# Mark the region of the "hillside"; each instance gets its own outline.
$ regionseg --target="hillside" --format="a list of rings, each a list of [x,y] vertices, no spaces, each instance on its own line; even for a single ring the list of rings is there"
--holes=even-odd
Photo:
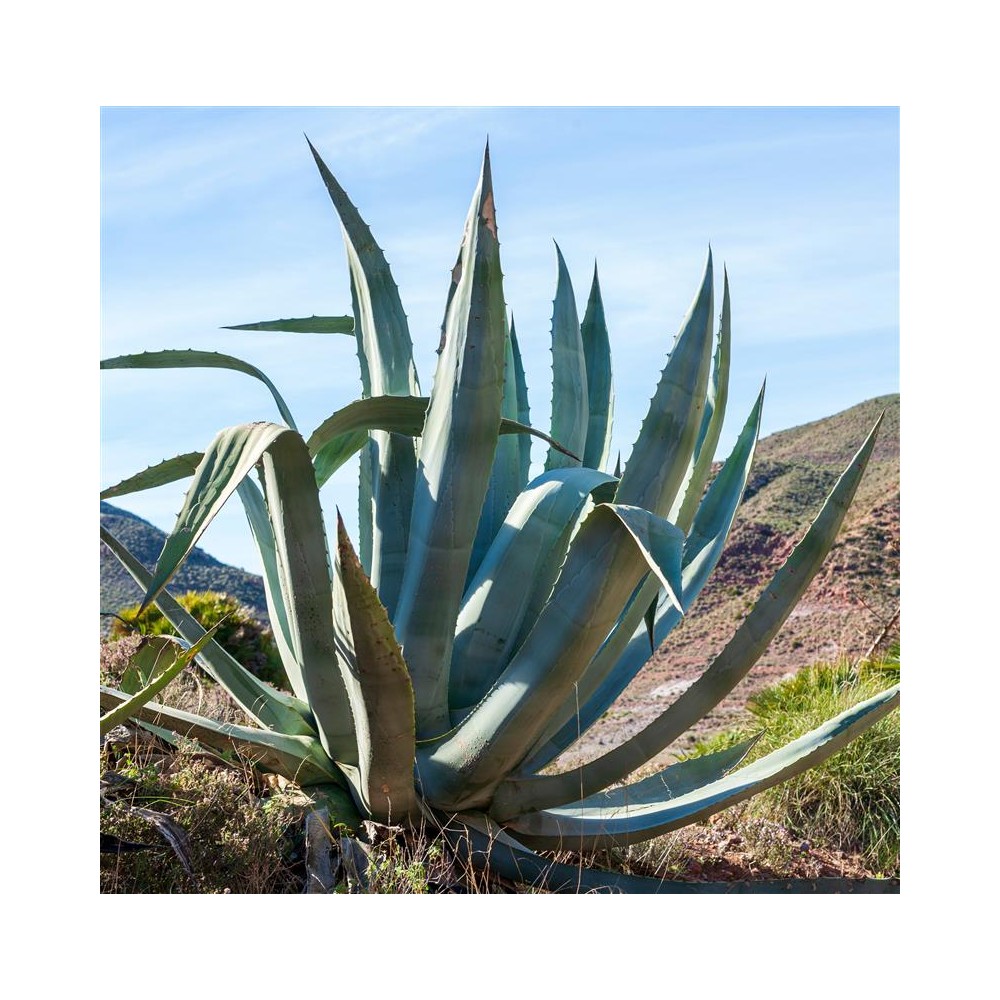
[[[215,590],[230,594],[248,607],[267,624],[266,601],[261,577],[223,563],[195,547],[166,590],[177,596],[191,590]],[[101,524],[123,543],[149,569],[154,568],[167,535],[153,525],[133,514],[101,501]],[[119,612],[122,608],[138,602],[142,595],[140,589],[107,548],[100,544],[100,611],[105,612]],[[105,635],[111,620],[102,617],[101,632]]]
[[[862,655],[898,609],[900,548],[899,431],[900,397],[896,394],[870,400],[828,418],[771,435],[759,442],[750,480],[728,544],[716,570],[689,613],[608,714],[592,730],[587,745],[562,758],[565,764],[592,756],[633,735],[670,704],[722,650],[762,590],[817,514],[825,497],[884,409],[885,416],[874,452],[834,547],[805,595],[749,675],[704,723],[699,735],[724,728],[740,716],[748,694],[811,663]]]

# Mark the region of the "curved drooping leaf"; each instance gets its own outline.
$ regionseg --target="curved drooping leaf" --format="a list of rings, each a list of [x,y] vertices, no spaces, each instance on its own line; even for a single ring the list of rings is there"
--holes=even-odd
[[[221,646],[213,640],[201,650],[198,657],[199,663],[233,698],[250,717],[266,728],[294,735],[316,736],[310,708],[304,701],[281,692],[258,678],[239,663]],[[165,590],[161,590],[153,602],[186,642],[197,643],[207,631]],[[99,537],[142,589],[148,590],[153,576],[112,533],[102,526]]]
[[[203,452],[191,452],[165,460],[100,492],[100,499],[104,500],[165,485],[192,476],[203,456]]]
[[[633,807],[662,804],[666,800],[676,799],[722,778],[743,761],[763,733],[759,733],[751,738],[720,750],[670,764],[657,772],[631,784],[619,786],[599,792],[575,804],[577,808],[598,809],[610,811],[627,809]]]
[[[577,467],[550,471],[537,478],[515,501],[464,596],[457,620],[450,685],[450,702],[454,724],[487,693],[535,621],[528,611],[533,602],[540,608],[549,595],[569,544],[569,534],[593,490],[614,479],[593,469]]]
[[[608,458],[613,424],[614,398],[610,345],[596,263],[592,285],[581,329],[587,377],[588,405],[589,416],[586,443],[583,454],[583,465],[597,469],[603,469]]]
[[[558,271],[557,290],[553,305],[552,332],[552,356],[553,386],[551,424],[551,436],[562,442],[570,452],[582,456],[585,451],[589,421],[588,410],[588,387],[585,354],[572,284],[560,248],[556,245]],[[550,449],[545,464],[545,470],[579,464],[568,459],[564,453]]]
[[[653,611],[651,637],[648,621],[638,622],[639,612],[644,602],[649,601],[645,617],[659,600],[659,584],[651,577],[644,584],[582,676],[573,698],[562,706],[522,769],[526,774],[540,770],[567,748],[601,716],[624,690],[682,618],[675,605],[665,601]],[[685,609],[691,607],[721,557],[749,476],[760,425],[764,392],[763,386],[733,450],[698,507],[696,518],[686,539],[682,564],[683,598]]]
[[[718,340],[706,402],[698,437],[684,485],[679,492],[668,518],[685,532],[689,529],[702,497],[723,425],[726,411],[731,353],[731,311],[728,275],[724,267],[724,292]]]
[[[681,327],[621,477],[616,501],[642,507],[661,516],[668,514],[681,487],[696,443],[704,405],[711,358],[713,306],[713,277],[712,256],[709,252],[700,288]]]
[[[102,738],[112,729],[135,715],[139,709],[161,692],[191,661],[212,638],[212,634],[223,623],[220,621],[194,645],[187,648],[174,637],[165,635],[147,636],[133,657],[133,662],[140,659],[146,659],[144,670],[149,682],[125,701],[102,716],[100,720],[100,734]]]
[[[417,437],[422,436],[429,398],[421,396],[374,396],[353,401],[335,412],[314,430],[307,443],[316,467],[317,482],[320,486],[366,443],[368,431],[379,430]],[[500,420],[499,435],[528,435],[537,437],[558,450],[565,450],[561,444],[544,433],[517,420],[504,417]]]
[[[379,822],[391,823],[418,816],[420,812],[414,781],[415,739],[415,716],[413,694],[406,665],[387,614],[362,568],[338,513],[338,555],[354,641],[357,674],[364,710],[362,718],[355,718],[359,749],[360,789],[364,811]]]
[[[345,334],[350,335],[354,333],[354,319],[350,316],[318,316],[314,315],[310,317],[283,319],[222,327],[227,330],[333,334]]]
[[[195,546],[203,531],[270,445],[282,434],[291,432],[277,425],[265,423],[239,425],[220,431],[205,453],[195,472],[174,528],[165,541],[150,585],[147,589],[140,607],[140,613],[175,573],[181,563]]]
[[[513,882],[554,893],[653,894],[689,894],[798,893],[821,894],[859,893],[899,894],[899,879],[858,879],[836,878],[729,881],[687,881],[624,874],[616,871],[603,871],[578,864],[554,862],[530,850],[486,817],[474,815],[461,815],[449,818],[441,830],[460,859],[469,863],[476,871],[487,872]]]
[[[546,808],[588,796],[624,778],[669,745],[718,704],[750,670],[768,646],[809,585],[832,546],[873,449],[882,416],[833,489],[808,531],[769,583],[728,644],[707,669],[665,712],[628,740],[568,775],[550,775],[511,780],[501,794],[522,809]]]
[[[602,503],[593,509],[575,536],[551,595],[522,646],[488,693],[452,735],[433,745],[418,750],[419,771],[425,792],[439,808],[455,811],[489,804],[493,790],[524,757],[556,709],[569,694],[582,669],[596,651],[616,619],[622,606],[648,569],[656,573],[666,591],[679,604],[682,535],[675,526],[643,509]]]
[[[863,702],[785,746],[736,771],[675,797],[608,807],[600,804],[598,798],[526,814],[508,823],[507,827],[527,846],[547,850],[601,850],[646,840],[702,819],[815,766],[834,754],[854,738],[899,705],[899,687],[895,686]]]
[[[405,652],[415,692],[418,738],[436,737],[449,729],[448,682],[455,625],[466,579],[471,551],[492,466],[501,421],[505,354],[505,311],[488,147],[466,225],[462,246],[461,274],[448,310],[444,338],[421,442],[406,568],[395,618],[396,633]]]
[[[259,369],[245,361],[232,356],[215,352],[188,349],[184,350],[166,350],[127,355],[101,360],[101,370],[120,369],[158,369],[217,368],[240,372],[258,379],[269,389],[280,414],[289,428],[296,429],[296,425],[284,400],[271,380]]]
[[[171,733],[197,741],[208,747],[220,750],[236,750],[263,769],[283,776],[304,786],[316,783],[344,783],[343,776],[314,736],[294,735],[216,721],[151,701],[137,710],[135,717],[157,728],[169,740]],[[103,708],[111,708],[127,700],[128,695],[101,685],[101,704]]]

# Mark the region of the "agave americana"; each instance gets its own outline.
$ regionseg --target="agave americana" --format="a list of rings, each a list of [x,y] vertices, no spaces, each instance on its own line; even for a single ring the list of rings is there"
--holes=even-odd
[[[502,874],[552,888],[609,887],[627,890],[683,891],[692,888],[552,864],[538,850],[591,850],[642,841],[708,816],[823,760],[898,705],[898,687],[887,690],[774,753],[741,767],[750,743],[667,766],[640,780],[627,779],[721,701],[750,670],[802,595],[832,545],[875,443],[876,425],[834,487],[814,522],[719,655],[690,688],[642,731],[588,763],[560,773],[549,766],[605,712],[689,610],[720,557],[747,481],[760,424],[763,388],[719,474],[710,472],[726,409],[731,333],[728,277],[716,335],[712,254],[673,345],[625,467],[607,472],[614,402],[608,332],[596,269],[582,321],[561,252],[552,324],[553,394],[549,433],[532,430],[518,339],[504,297],[488,147],[447,294],[436,372],[430,397],[421,394],[405,312],[386,260],[354,205],[310,144],[317,166],[343,225],[354,317],[316,317],[251,324],[233,329],[354,333],[363,392],[304,437],[279,391],[261,370],[227,354],[170,350],[107,359],[101,368],[221,367],[245,372],[268,387],[282,420],[226,427],[204,451],[164,461],[101,493],[106,498],[191,477],[180,514],[152,572],[107,531],[100,535],[144,591],[196,651],[198,661],[241,705],[252,725],[224,725],[151,702],[136,710],[136,717],[169,739],[179,732],[213,746],[238,745],[251,751],[260,766],[286,776],[344,810],[389,823],[434,823],[454,844]],[[292,693],[280,692],[241,668],[178,604],[163,588],[232,493],[242,501],[260,555],[270,617]],[[339,518],[335,539],[328,545],[319,493],[336,469],[360,452],[358,547]],[[544,472],[529,481],[530,434],[549,442]],[[128,696],[105,687],[101,700],[110,708]]]

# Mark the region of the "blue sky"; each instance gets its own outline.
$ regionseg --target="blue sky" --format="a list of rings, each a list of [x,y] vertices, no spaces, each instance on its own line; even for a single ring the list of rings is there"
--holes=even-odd
[[[306,132],[363,214],[389,259],[407,311],[422,388],[429,392],[448,281],[485,143],[489,135],[507,302],[516,320],[531,395],[532,422],[546,430],[551,380],[549,342],[557,240],[570,268],[581,316],[597,259],[612,344],[617,398],[614,449],[627,456],[669,347],[696,289],[709,243],[717,264],[717,308],[721,298],[721,264],[728,266],[733,302],[733,359],[729,414],[718,457],[727,453],[765,375],[768,381],[763,434],[820,418],[899,387],[898,278],[899,117],[895,109],[477,109],[246,109],[103,109],[101,123],[101,355],[190,347],[232,353],[259,366],[277,383],[305,433],[361,392],[352,339],[219,330],[225,324],[351,310],[340,227],[302,136]],[[101,375],[101,484],[105,487],[165,457],[204,448],[221,427],[256,419],[279,419],[265,387],[243,375],[221,371],[111,371]],[[242,511],[235,501],[207,531],[201,545],[218,558],[257,571],[256,557]],[[179,484],[113,501],[168,530],[180,505],[183,488]],[[323,490],[328,518],[339,505],[351,530],[356,522],[355,468],[351,465]]]

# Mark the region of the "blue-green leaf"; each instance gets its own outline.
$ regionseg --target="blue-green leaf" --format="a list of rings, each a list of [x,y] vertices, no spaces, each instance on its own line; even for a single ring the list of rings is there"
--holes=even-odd
[[[357,675],[362,696],[363,712],[355,721],[358,735],[359,761],[359,790],[365,812],[381,823],[396,822],[419,815],[419,806],[414,785],[415,719],[413,692],[405,662],[386,611],[362,569],[338,512],[338,557],[354,642]]]
[[[709,251],[700,288],[679,332],[622,475],[617,497],[618,502],[636,505],[666,517],[682,485],[695,447],[704,407],[711,359],[713,306],[713,278],[712,257]]]
[[[684,484],[674,502],[669,519],[684,531],[688,531],[702,497],[723,425],[728,397],[728,388],[731,352],[731,312],[728,276],[724,268],[724,292],[718,339],[712,374],[698,438]]]
[[[558,269],[557,290],[553,305],[552,331],[553,381],[551,436],[562,442],[569,451],[582,456],[585,449],[589,422],[588,407],[588,387],[585,354],[572,284],[561,252],[556,244]],[[565,454],[550,449],[545,464],[546,471],[580,463],[568,460]]]
[[[515,329],[513,314],[511,314],[510,325],[510,345],[513,359],[517,408],[517,421],[524,425],[530,425],[530,414],[527,388],[524,369]],[[529,478],[531,455],[531,442],[526,438],[518,438],[519,452],[519,482],[522,489],[527,483]]]
[[[102,360],[100,366],[102,370],[121,369],[170,369],[193,368],[217,368],[238,371],[258,379],[269,389],[280,414],[289,428],[295,429],[296,425],[285,402],[275,386],[265,374],[254,366],[235,357],[219,353],[196,350],[161,350],[163,351],[126,355]]]
[[[192,475],[203,457],[202,452],[192,452],[167,459],[136,474],[101,492],[100,499],[104,500],[169,484]]]
[[[700,820],[815,766],[830,757],[863,731],[899,706],[899,689],[897,685],[857,705],[800,738],[744,767],[679,795],[622,804],[620,796],[612,796],[613,804],[607,807],[596,797],[565,806],[528,813],[508,823],[508,828],[527,846],[541,849],[586,851],[607,849],[648,839]]]
[[[449,729],[448,682],[455,625],[467,574],[471,550],[489,480],[502,416],[505,346],[505,312],[488,148],[463,235],[460,276],[447,313],[443,348],[439,360],[421,445],[406,568],[395,618],[396,632],[406,653],[416,698],[418,737],[434,737]]]
[[[310,143],[312,153],[342,225],[350,272],[354,323],[365,396],[419,396],[420,392],[406,317],[389,265],[356,207]],[[407,437],[378,431],[370,433],[373,444],[370,459],[373,519],[371,525],[369,561],[372,582],[390,612],[395,606],[406,558],[416,467],[415,443]]]
[[[581,335],[584,351],[587,379],[589,421],[582,464],[591,468],[602,469],[608,459],[613,423],[614,397],[610,345],[598,277],[596,262],[592,285],[581,329]]]
[[[350,316],[318,316],[314,315],[310,317],[283,319],[222,327],[223,329],[238,331],[257,331],[280,332],[332,334],[345,334],[350,335],[354,333],[354,319]]]
[[[166,736],[171,732],[218,750],[238,750],[244,759],[272,773],[279,774],[303,786],[332,782],[343,785],[345,779],[314,736],[294,735],[215,721],[178,709],[152,702],[141,707],[134,716]],[[127,699],[127,695],[101,685],[101,705],[108,708]]]

